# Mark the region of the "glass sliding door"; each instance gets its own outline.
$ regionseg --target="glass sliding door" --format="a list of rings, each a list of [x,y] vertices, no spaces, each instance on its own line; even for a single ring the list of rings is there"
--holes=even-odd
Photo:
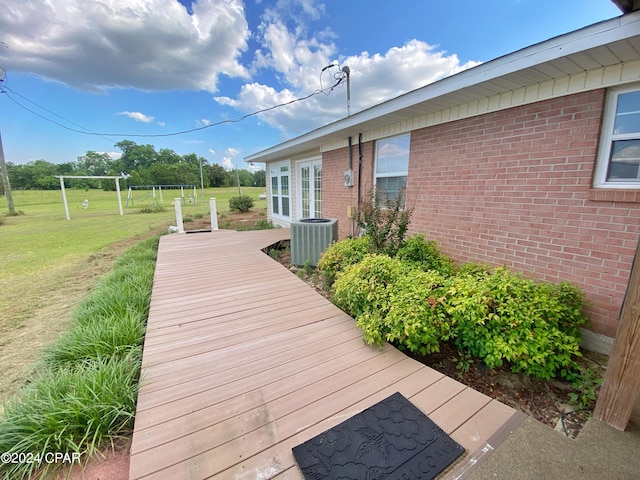
[[[322,216],[322,165],[321,160],[298,162],[298,214],[299,218],[317,218]]]

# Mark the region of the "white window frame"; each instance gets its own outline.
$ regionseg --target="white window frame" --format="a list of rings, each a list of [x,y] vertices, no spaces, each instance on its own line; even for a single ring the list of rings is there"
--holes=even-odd
[[[410,154],[411,133],[404,133],[406,134],[397,135],[376,140],[374,168],[374,186],[378,188],[378,180],[381,178],[396,178],[405,177],[405,197],[406,195],[406,186],[408,186],[408,174]],[[407,138],[408,147],[406,163],[406,169],[404,169],[393,171],[389,171],[378,173],[378,163],[380,146],[391,140],[399,139],[403,137]],[[386,192],[378,192],[382,194]]]
[[[271,163],[269,167],[269,207],[273,218],[289,222],[291,219],[291,177],[291,161],[283,161],[281,162]],[[283,195],[282,193],[283,177],[287,177],[288,195]],[[283,199],[287,198],[289,215],[283,215]],[[273,207],[274,197],[277,197],[278,209],[278,213],[274,212]],[[273,179],[276,178],[278,191],[274,196],[273,190]],[[287,167],[287,171],[283,172],[281,167]]]
[[[614,128],[617,112],[617,108],[618,98],[621,94],[640,91],[640,85],[636,84],[635,86],[613,89],[607,93],[604,109],[603,121],[601,131],[600,144],[596,161],[596,166],[594,174],[594,188],[621,189],[640,189],[640,177],[637,181],[633,180],[607,180],[612,147],[615,141],[626,140],[640,140],[640,132],[615,135]]]
[[[316,199],[315,176],[315,167],[320,166],[322,169],[322,161],[320,157],[308,160],[297,162],[296,168],[297,186],[297,218],[299,219],[307,217],[303,213],[303,185],[302,170],[305,166],[310,168],[310,201],[310,210],[313,210],[313,215],[309,215],[312,217],[320,217],[322,214],[322,188],[320,185],[320,198]],[[316,211],[316,207],[320,202],[320,211]]]

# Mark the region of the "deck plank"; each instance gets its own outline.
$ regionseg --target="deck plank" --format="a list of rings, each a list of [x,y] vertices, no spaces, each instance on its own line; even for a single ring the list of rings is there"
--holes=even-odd
[[[354,320],[260,250],[289,237],[287,229],[255,232],[222,231],[189,235],[175,234],[161,238],[144,348],[142,377],[131,449],[130,479],[262,478],[302,479],[290,449],[396,392],[401,392],[470,452],[480,449],[515,417],[516,411],[422,365],[387,344],[383,349],[364,345]]]

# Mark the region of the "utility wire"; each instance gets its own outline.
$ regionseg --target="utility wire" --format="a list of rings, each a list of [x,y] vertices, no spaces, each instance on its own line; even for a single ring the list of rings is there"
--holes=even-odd
[[[229,119],[190,129],[170,133],[158,134],[140,134],[118,133],[102,133],[94,132],[78,125],[62,117],[32,101],[5,86],[0,88],[0,93],[4,93],[9,99],[22,108],[39,117],[64,129],[77,133],[87,135],[99,136],[103,138],[110,136],[117,137],[144,137],[151,138],[176,136],[186,134],[229,123],[237,123],[253,116],[296,103],[310,98],[326,91],[331,91],[340,83],[342,79],[340,79],[332,86],[324,90],[320,89],[316,90],[308,95],[256,111],[233,119]],[[10,92],[21,97],[40,108],[72,124],[84,129],[80,130],[66,126],[27,107],[11,96],[8,92]]]
[[[29,99],[5,85],[4,87],[0,87],[0,93],[5,93],[9,99],[22,108],[39,117],[60,127],[74,132],[98,136],[111,143],[115,143],[114,139],[107,138],[104,134],[94,132],[66,118],[61,116]],[[7,92],[14,94],[41,109],[79,128],[83,129],[83,131],[66,126],[39,113],[23,105],[10,95]]]

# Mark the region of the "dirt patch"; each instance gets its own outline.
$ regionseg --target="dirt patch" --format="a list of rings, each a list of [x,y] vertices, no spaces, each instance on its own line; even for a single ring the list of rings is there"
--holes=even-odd
[[[425,356],[407,354],[418,361],[486,395],[523,412],[543,423],[564,433],[574,439],[591,416],[595,405],[593,401],[589,402],[586,407],[580,408],[571,402],[570,393],[576,391],[570,383],[557,379],[546,381],[521,373],[512,373],[507,366],[496,369],[490,369],[480,360],[470,360],[465,364],[459,363],[460,355],[452,344],[441,344],[441,352]],[[331,297],[321,277],[316,270],[308,270],[292,267],[288,248],[268,252],[272,258],[291,270],[327,298]],[[605,355],[583,350],[583,357],[578,357],[577,362],[582,369],[589,368],[594,372],[597,378],[603,379],[608,359]],[[596,395],[600,388],[594,386]]]
[[[543,380],[521,373],[511,372],[507,366],[490,370],[481,360],[473,360],[464,373],[460,371],[458,359],[459,354],[453,345],[446,343],[441,345],[441,351],[427,356],[410,355],[415,359],[448,376],[486,395],[523,412],[543,423],[564,433],[571,438],[575,438],[592,414],[594,404],[590,403],[587,407],[580,408],[572,404],[569,394],[575,390],[570,383],[559,379]],[[583,350],[583,356],[577,360],[581,367],[591,369],[604,376],[607,357],[597,353]]]
[[[218,214],[218,229],[239,230],[255,229],[258,226],[262,225],[267,222],[265,209],[253,209],[247,213],[230,212]],[[183,217],[184,228],[186,232],[194,231],[211,230],[211,221],[209,216],[206,215],[199,218],[188,216]]]

